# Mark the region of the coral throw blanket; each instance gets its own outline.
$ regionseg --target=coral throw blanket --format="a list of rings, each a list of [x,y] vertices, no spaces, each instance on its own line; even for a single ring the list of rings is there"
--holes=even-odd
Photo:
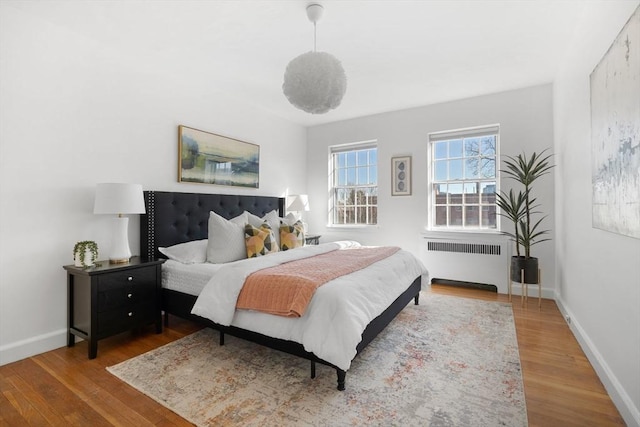
[[[285,263],[257,271],[248,276],[238,297],[236,308],[254,310],[287,317],[299,317],[303,315],[310,301],[318,287],[338,277],[352,273],[390,256],[397,252],[401,248],[395,247],[362,247],[350,249],[337,250],[311,257]]]

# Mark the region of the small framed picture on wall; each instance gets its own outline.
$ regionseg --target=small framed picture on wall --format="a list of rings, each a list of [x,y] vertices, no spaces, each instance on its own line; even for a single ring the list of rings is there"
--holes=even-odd
[[[391,159],[392,185],[392,196],[398,196],[411,195],[411,156],[405,156],[401,157],[394,157]]]

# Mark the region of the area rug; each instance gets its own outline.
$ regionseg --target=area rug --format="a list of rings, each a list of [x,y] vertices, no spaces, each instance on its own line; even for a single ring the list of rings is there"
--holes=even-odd
[[[218,345],[218,332],[206,329],[107,369],[113,374],[184,418],[199,426],[355,426],[359,425],[436,426],[527,426],[527,418],[519,356],[512,310],[510,304],[423,293],[419,306],[409,304],[388,327],[354,360],[346,378],[346,391],[337,391],[335,370],[318,364],[316,379],[310,379],[308,361],[228,336],[223,347]]]

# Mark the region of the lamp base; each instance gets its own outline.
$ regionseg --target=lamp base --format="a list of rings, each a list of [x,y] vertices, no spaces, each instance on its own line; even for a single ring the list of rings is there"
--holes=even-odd
[[[129,219],[126,217],[118,217],[113,219],[113,226],[111,248],[109,256],[109,260],[110,264],[124,264],[129,263],[131,256],[128,239],[128,223]]]

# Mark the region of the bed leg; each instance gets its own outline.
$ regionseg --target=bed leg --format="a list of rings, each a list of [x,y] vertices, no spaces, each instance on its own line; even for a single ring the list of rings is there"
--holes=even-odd
[[[311,360],[311,377],[313,380],[316,376],[316,365],[314,360]]]
[[[164,326],[167,327],[169,326],[169,313],[166,311],[164,311]]]
[[[220,332],[219,339],[219,345],[222,346],[224,345],[224,334],[221,330]]]
[[[337,375],[338,379],[338,384],[337,389],[340,391],[345,391],[345,387],[346,371],[342,370],[336,368]]]
[[[414,300],[414,305],[419,305],[419,296],[420,294],[419,293],[415,295]]]

